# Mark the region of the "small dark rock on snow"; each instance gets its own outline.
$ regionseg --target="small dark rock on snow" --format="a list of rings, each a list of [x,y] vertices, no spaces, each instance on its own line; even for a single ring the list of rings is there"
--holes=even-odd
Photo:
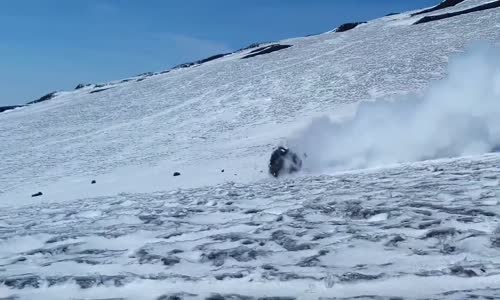
[[[96,180],[92,180],[91,183],[92,184],[96,184]]]
[[[173,176],[179,176],[182,174],[179,172],[175,172],[174,171]]]
[[[38,197],[43,195],[43,193],[42,192],[38,192],[36,193],[31,195],[31,197]]]

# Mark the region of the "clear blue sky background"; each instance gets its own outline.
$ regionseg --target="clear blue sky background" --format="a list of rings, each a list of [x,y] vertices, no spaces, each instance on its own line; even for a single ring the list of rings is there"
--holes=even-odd
[[[149,71],[161,71],[177,64],[202,58],[213,54],[235,50],[254,42],[270,41],[328,31],[345,22],[370,20],[392,12],[398,12],[435,5],[440,0],[125,0],[13,0],[0,2],[0,105],[24,103],[37,98],[51,91],[72,89],[79,83],[97,83],[126,77]]]

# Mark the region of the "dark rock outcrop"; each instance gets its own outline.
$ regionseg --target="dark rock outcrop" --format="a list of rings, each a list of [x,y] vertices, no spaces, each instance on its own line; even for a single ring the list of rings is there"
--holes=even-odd
[[[153,72],[147,72],[143,73],[136,75],[138,77],[149,77],[155,75],[155,73]]]
[[[242,57],[242,59],[245,59],[257,56],[274,52],[291,47],[291,45],[272,44],[267,46],[256,49],[250,52],[245,56]]]
[[[176,69],[185,68],[197,65],[200,65],[207,62],[212,61],[216,59],[221,58],[230,54],[232,53],[221,53],[223,54],[218,54],[199,60],[192,62],[180,64],[172,68],[172,69]],[[165,71],[161,74],[166,73],[166,71]]]
[[[85,87],[91,86],[91,84],[85,84],[82,83],[78,84],[75,88],[75,90],[81,89]]]
[[[55,97],[57,92],[53,91],[55,92],[52,92],[43,96],[38,99],[27,103],[28,104],[33,104],[46,101],[51,99]]]
[[[14,105],[10,106],[0,106],[0,113],[5,111],[14,109],[19,107],[23,107],[25,105]]]
[[[159,73],[151,72],[145,72],[147,73],[143,73],[135,76],[139,77],[141,78],[136,79],[136,82],[139,82],[144,80],[150,77],[158,74]]]
[[[359,25],[367,22],[352,22],[350,23],[346,23],[339,26],[339,27],[334,31],[338,33],[342,32],[345,32],[353,29]]]
[[[171,69],[174,69],[172,70],[176,69],[187,68],[196,64],[194,62],[190,62],[188,63],[184,63],[177,65]]]
[[[224,54],[219,54],[211,56],[207,58],[199,60],[194,63],[198,64],[202,64],[216,59],[221,58],[230,54],[231,53],[222,53]]]
[[[452,7],[464,1],[465,0],[444,0],[439,4],[433,7],[411,14],[412,17],[415,16],[440,10],[445,8]]]
[[[426,23],[453,17],[461,15],[480,11],[490,9],[496,8],[500,7],[500,0],[496,0],[498,1],[491,2],[474,7],[467,9],[455,12],[442,14],[440,15],[426,16],[420,19],[414,23],[414,25]]]
[[[175,172],[174,171],[173,176],[179,176],[182,174],[179,172]]]

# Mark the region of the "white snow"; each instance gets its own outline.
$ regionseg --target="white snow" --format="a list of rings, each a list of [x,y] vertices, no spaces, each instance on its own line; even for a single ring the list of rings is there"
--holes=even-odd
[[[243,297],[292,296],[298,299],[343,298],[369,296],[448,299],[495,296],[499,292],[500,238],[498,223],[500,193],[499,154],[486,154],[500,145],[500,30],[500,9],[493,9],[419,25],[407,13],[381,18],[343,33],[329,33],[280,41],[293,47],[248,59],[241,59],[249,50],[193,67],[124,82],[112,81],[99,93],[92,87],[58,93],[55,99],[0,114],[0,298],[14,296],[24,299],[152,299],[180,293],[182,299],[204,299],[213,293],[224,294],[226,299],[248,299]],[[286,143],[299,153],[307,152],[304,172],[278,180],[269,177],[266,166],[273,147]],[[440,12],[454,11],[488,2],[484,0],[469,0]],[[44,196],[30,197],[39,190]]]

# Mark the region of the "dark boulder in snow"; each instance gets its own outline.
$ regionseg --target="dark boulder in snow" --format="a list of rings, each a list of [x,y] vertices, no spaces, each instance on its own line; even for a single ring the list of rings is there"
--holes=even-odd
[[[92,180],[91,183],[92,184],[96,184],[96,180]]]
[[[43,193],[42,192],[38,192],[36,193],[31,195],[31,197],[38,197],[43,195]]]
[[[339,26],[339,27],[334,31],[338,33],[348,31],[355,28],[356,27],[361,24],[365,23],[367,22],[353,22],[349,23],[346,23]]]
[[[302,161],[298,155],[286,148],[281,146],[274,150],[271,156],[269,164],[269,172],[272,176],[277,177],[284,174],[288,174],[300,171],[302,165]]]
[[[175,172],[174,171],[173,176],[179,176],[182,174],[179,172]]]

